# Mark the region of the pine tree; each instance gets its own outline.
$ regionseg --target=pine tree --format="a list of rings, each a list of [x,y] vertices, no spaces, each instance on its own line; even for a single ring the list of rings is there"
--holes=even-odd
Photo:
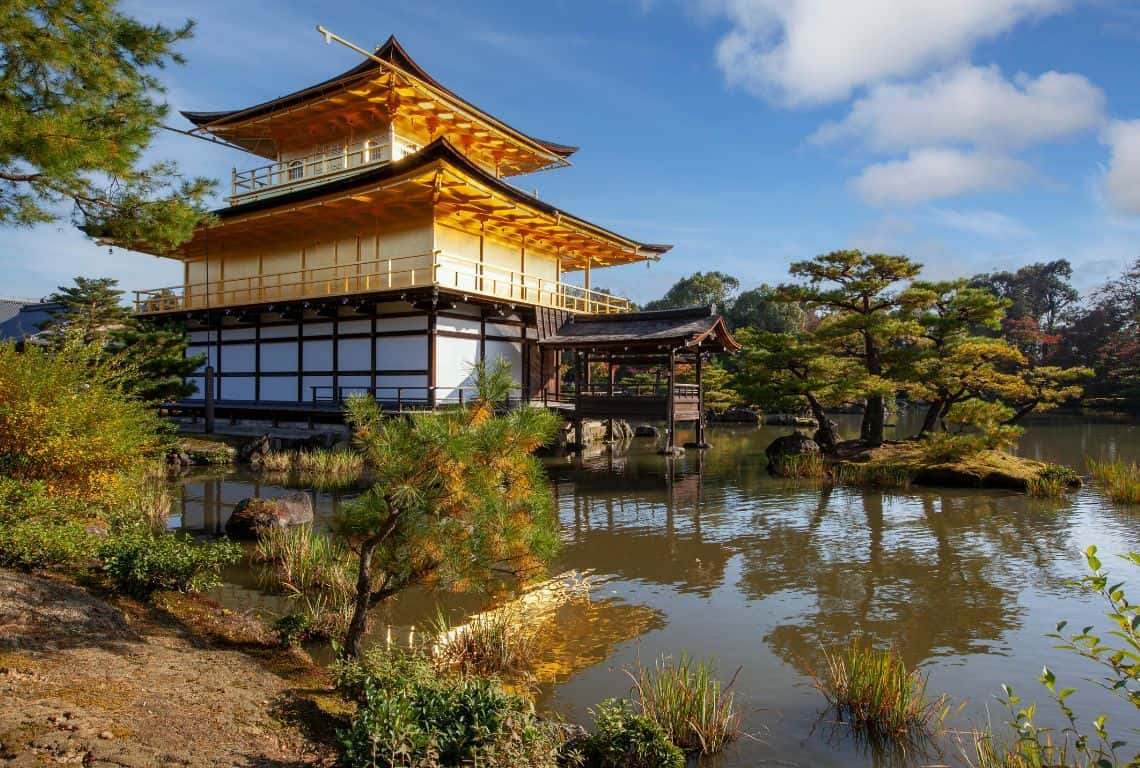
[[[10,0],[0,5],[0,50],[4,64],[0,74],[0,225],[28,225],[60,219],[62,204],[72,203],[74,222],[89,235],[120,243],[145,243],[163,252],[189,239],[195,226],[203,217],[202,203],[214,184],[203,178],[184,179],[172,163],[141,166],[141,158],[167,114],[167,106],[156,98],[163,90],[155,72],[170,63],[183,61],[173,48],[192,34],[192,21],[176,29],[140,23],[119,12],[113,0]]]
[[[81,333],[86,344],[101,339],[105,340],[114,331],[132,322],[127,308],[122,303],[123,291],[117,287],[117,281],[110,278],[97,278],[75,277],[73,286],[58,286],[57,291],[48,297],[49,302],[60,305],[58,309],[51,310],[51,318],[42,329],[60,333],[74,332]]]
[[[188,337],[181,328],[160,326],[135,319],[121,302],[123,293],[115,279],[75,277],[73,286],[61,286],[48,299],[61,306],[52,312],[52,319],[43,326],[57,346],[76,335],[86,344],[100,346],[104,352],[119,358],[120,385],[138,398],[151,402],[160,402],[188,397],[194,392],[194,386],[186,383],[185,378],[194,372],[205,359],[202,355],[187,357]]]
[[[497,365],[475,367],[479,398],[463,407],[415,414],[407,418],[383,418],[375,401],[366,396],[351,398],[347,409],[358,442],[376,473],[375,486],[343,509],[334,522],[337,532],[348,540],[358,558],[354,611],[345,639],[344,654],[358,656],[370,607],[420,583],[467,584],[488,579],[495,569],[523,571],[539,566],[557,547],[557,524],[548,479],[532,452],[552,437],[558,420],[551,412],[524,406],[498,415],[492,404],[504,402],[510,387],[509,367],[501,359]]]

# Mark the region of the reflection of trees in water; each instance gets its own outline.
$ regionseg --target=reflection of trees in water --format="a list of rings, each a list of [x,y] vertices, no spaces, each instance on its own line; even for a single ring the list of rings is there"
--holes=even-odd
[[[845,644],[854,636],[867,636],[879,643],[894,643],[912,666],[937,655],[968,652],[997,639],[1018,623],[1017,594],[1029,577],[1060,582],[1060,576],[1051,575],[1049,556],[1069,525],[1067,515],[1020,513],[1009,505],[1012,498],[1023,507],[1026,498],[952,494],[891,497],[880,492],[843,490],[821,493],[806,522],[783,515],[774,519],[757,518],[758,530],[743,549],[744,573],[739,587],[757,600],[784,590],[814,596],[814,602],[788,623],[775,627],[766,639],[777,655],[805,671],[805,663],[818,662],[819,648]]]

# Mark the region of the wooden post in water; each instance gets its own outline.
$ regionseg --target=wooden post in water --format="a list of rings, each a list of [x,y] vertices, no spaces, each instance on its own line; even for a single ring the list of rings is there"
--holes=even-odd
[[[575,378],[575,412],[574,416],[575,434],[575,440],[577,449],[580,453],[583,445],[583,426],[581,413],[583,380],[582,375],[582,353],[576,349],[574,352]]]
[[[675,451],[676,445],[675,433],[676,427],[676,404],[675,400],[676,394],[676,349],[670,349],[669,356],[669,368],[667,384],[668,388],[667,403],[667,438],[666,451],[671,454]]]
[[[696,376],[698,391],[698,414],[696,444],[697,449],[703,449],[707,447],[705,436],[705,414],[703,384],[702,365],[702,360],[703,356],[698,345],[696,355]]]
[[[214,432],[215,422],[215,370],[213,366],[208,365],[205,369],[204,392],[204,429],[206,434],[210,434]]]

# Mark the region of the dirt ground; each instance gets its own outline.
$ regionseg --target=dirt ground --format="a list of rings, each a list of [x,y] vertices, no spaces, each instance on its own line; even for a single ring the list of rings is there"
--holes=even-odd
[[[180,595],[162,595],[151,605],[120,598],[104,597],[61,579],[28,575],[0,569],[0,766],[72,765],[138,768],[160,766],[292,767],[332,765],[334,735],[345,706],[330,692],[326,676],[302,652],[277,649],[261,625],[203,599]]]

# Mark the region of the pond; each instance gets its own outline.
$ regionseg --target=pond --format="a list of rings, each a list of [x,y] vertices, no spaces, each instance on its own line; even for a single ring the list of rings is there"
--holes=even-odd
[[[888,492],[782,481],[767,474],[762,449],[786,428],[724,427],[709,431],[713,449],[669,460],[656,454],[653,440],[636,440],[624,454],[548,460],[561,514],[563,548],[550,571],[589,573],[594,582],[590,602],[562,605],[544,631],[538,707],[587,724],[589,708],[604,698],[626,696],[631,686],[622,668],[663,654],[715,656],[722,678],[737,673],[734,689],[747,710],[745,737],[709,766],[791,765],[820,766],[961,764],[955,739],[890,751],[856,740],[827,710],[810,674],[821,662],[821,649],[847,644],[855,635],[897,647],[906,661],[930,674],[930,691],[948,693],[962,707],[950,724],[964,731],[989,721],[1000,727],[1005,714],[994,698],[1003,682],[1042,707],[1039,722],[1061,725],[1036,677],[1047,663],[1062,685],[1079,688],[1071,700],[1086,723],[1103,711],[1120,735],[1135,725],[1136,713],[1085,681],[1099,672],[1089,661],[1053,649],[1047,634],[1063,618],[1075,626],[1105,625],[1101,604],[1078,595],[1066,582],[1083,575],[1082,549],[1095,543],[1109,568],[1125,573],[1113,554],[1140,548],[1140,510],[1116,507],[1091,486],[1065,499],[1036,499],[1006,491],[919,489]],[[1084,469],[1084,456],[1140,459],[1140,431],[1131,423],[1097,423],[1060,417],[1031,423],[1018,449],[1023,454]],[[179,524],[194,530],[220,531],[230,507],[244,495],[279,495],[290,491],[237,473],[185,482]],[[486,596],[414,592],[378,612],[374,637],[404,637],[442,610],[456,615],[486,607]],[[237,608],[284,612],[285,598],[261,593],[249,572],[234,571],[216,596]],[[343,499],[334,494],[316,494],[319,513],[327,518]],[[843,417],[843,431],[857,430],[854,420]],[[1140,583],[1132,573],[1130,585],[1135,599]]]

